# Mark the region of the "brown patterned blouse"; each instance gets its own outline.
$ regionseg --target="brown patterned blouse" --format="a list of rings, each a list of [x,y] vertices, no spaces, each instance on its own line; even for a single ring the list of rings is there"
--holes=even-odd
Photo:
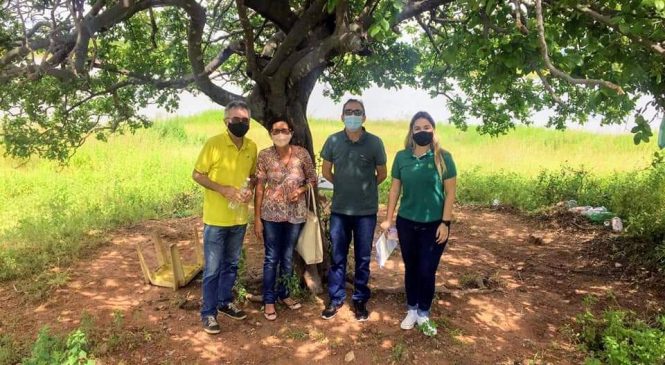
[[[301,194],[297,202],[288,201],[289,194],[308,183],[314,185],[317,181],[317,176],[310,156],[306,149],[299,146],[291,145],[292,153],[287,165],[280,161],[279,155],[274,146],[261,150],[258,155],[256,176],[259,184],[265,184],[263,199],[261,206],[261,219],[274,222],[304,223],[306,219],[307,208],[306,201],[307,194]]]

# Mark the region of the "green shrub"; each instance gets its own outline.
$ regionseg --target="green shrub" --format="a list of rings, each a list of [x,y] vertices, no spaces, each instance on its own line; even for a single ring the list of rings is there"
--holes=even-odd
[[[171,139],[182,143],[186,143],[188,139],[187,133],[185,129],[184,123],[176,119],[177,120],[159,122],[154,124],[153,129],[156,134],[162,139]]]
[[[662,163],[654,167],[632,173],[618,173],[605,177],[597,176],[582,168],[563,167],[557,171],[543,171],[534,178],[529,178],[510,172],[487,173],[478,168],[462,172],[459,182],[457,199],[462,203],[481,204],[489,205],[496,198],[502,205],[511,206],[527,212],[531,212],[551,206],[561,201],[576,200],[579,205],[604,206],[624,219],[627,232],[636,237],[644,238],[656,243],[662,242],[665,237],[665,164]]]
[[[22,354],[24,350],[21,344],[11,335],[7,334],[2,334],[4,335],[0,335],[0,364],[16,364],[21,360]]]
[[[637,318],[634,313],[618,309],[606,310],[601,317],[595,315],[591,309],[593,301],[585,300],[585,311],[577,316],[576,321],[579,328],[577,336],[582,348],[589,353],[586,364],[632,365],[645,364],[665,364],[665,316],[661,316],[649,324]]]
[[[87,350],[87,341],[85,333],[78,329],[69,334],[67,338],[60,337],[56,335],[52,335],[48,327],[43,327],[39,333],[37,339],[32,348],[30,356],[22,360],[22,364],[27,365],[48,365],[57,364],[68,365],[93,364],[96,362],[89,357]]]

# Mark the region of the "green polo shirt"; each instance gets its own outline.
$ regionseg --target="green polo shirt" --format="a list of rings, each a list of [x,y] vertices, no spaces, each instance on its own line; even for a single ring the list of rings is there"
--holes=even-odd
[[[423,156],[419,158],[415,157],[410,149],[405,149],[398,152],[395,157],[391,173],[392,178],[401,180],[402,194],[398,215],[406,219],[417,222],[425,223],[439,221],[442,217],[445,195],[442,180],[436,168],[434,157],[434,153],[430,150]],[[442,151],[445,168],[443,175],[443,180],[456,177],[457,173],[455,164],[450,153]]]
[[[332,163],[334,172],[333,195],[331,210],[334,213],[349,215],[367,215],[376,214],[378,210],[378,193],[376,177],[376,167],[385,165],[387,160],[383,143],[379,137],[367,132],[363,128],[363,132],[359,140],[355,142],[351,141],[344,130],[329,136],[324,145],[320,154],[323,159]]]

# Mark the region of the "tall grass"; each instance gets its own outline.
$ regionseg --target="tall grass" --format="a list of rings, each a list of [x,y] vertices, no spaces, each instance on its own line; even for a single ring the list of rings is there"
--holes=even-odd
[[[196,116],[157,121],[151,129],[112,138],[106,143],[91,140],[79,150],[65,168],[49,161],[35,160],[24,163],[6,158],[0,161],[0,281],[34,275],[53,265],[66,265],[93,247],[101,244],[108,229],[144,219],[200,214],[201,190],[191,179],[191,172],[198,153],[206,139],[222,131],[221,112],[207,112]],[[634,146],[629,136],[612,136],[570,131],[561,132],[532,128],[519,128],[508,135],[498,138],[478,135],[475,131],[463,132],[442,124],[436,129],[443,146],[453,154],[459,171],[459,197],[462,202],[487,203],[495,198],[526,210],[533,210],[561,199],[578,199],[582,203],[605,205],[642,222],[652,219],[652,214],[640,214],[641,204],[662,212],[665,201],[664,195],[641,195],[640,199],[621,198],[627,194],[638,194],[651,188],[665,190],[658,177],[647,172],[635,173],[649,164],[655,144]],[[385,144],[390,167],[394,154],[402,148],[407,126],[404,122],[368,122],[367,130],[381,137]],[[315,148],[317,154],[327,136],[342,129],[341,121],[310,120]],[[271,145],[270,138],[263,127],[253,122],[248,135],[261,149]],[[580,178],[580,170],[585,182],[582,188],[574,183]]]

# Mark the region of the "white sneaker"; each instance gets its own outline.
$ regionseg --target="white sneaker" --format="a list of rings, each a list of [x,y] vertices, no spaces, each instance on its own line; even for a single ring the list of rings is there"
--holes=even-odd
[[[408,330],[413,329],[418,319],[417,310],[413,309],[415,310],[408,310],[406,317],[405,317],[401,323],[400,327],[405,330]]]
[[[429,336],[431,337],[436,335],[437,331],[436,324],[427,317],[417,316],[417,320],[418,328],[422,331],[424,335]]]

